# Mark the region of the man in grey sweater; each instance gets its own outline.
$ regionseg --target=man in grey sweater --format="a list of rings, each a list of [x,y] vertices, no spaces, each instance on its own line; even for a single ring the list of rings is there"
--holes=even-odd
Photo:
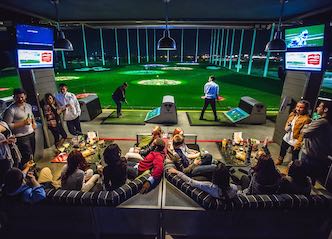
[[[328,168],[331,162],[327,156],[332,155],[332,107],[331,102],[320,102],[316,110],[317,114],[320,115],[320,118],[311,122],[310,124],[304,127],[302,132],[304,140],[303,141],[301,159],[303,163],[303,166],[307,174],[312,180],[314,185],[316,178],[325,178]]]

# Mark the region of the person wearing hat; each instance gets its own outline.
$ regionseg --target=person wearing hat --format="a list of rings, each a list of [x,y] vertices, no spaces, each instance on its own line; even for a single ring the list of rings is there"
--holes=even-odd
[[[29,161],[24,167],[22,171],[17,168],[13,168],[9,170],[6,174],[4,179],[3,190],[6,196],[10,197],[19,198],[25,202],[33,204],[38,202],[46,198],[46,194],[43,186],[40,185],[33,174],[30,170],[35,164],[33,161]]]

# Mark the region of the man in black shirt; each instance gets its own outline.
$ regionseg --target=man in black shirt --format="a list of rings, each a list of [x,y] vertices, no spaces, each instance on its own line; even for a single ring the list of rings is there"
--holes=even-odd
[[[125,91],[128,86],[128,85],[125,81],[123,84],[116,89],[112,95],[112,98],[115,103],[117,107],[117,118],[118,118],[122,115],[121,112],[122,102],[128,103],[127,102],[125,96]]]

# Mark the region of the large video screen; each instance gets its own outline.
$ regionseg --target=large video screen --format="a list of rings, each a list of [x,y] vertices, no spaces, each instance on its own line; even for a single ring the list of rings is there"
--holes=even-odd
[[[311,71],[321,71],[322,65],[322,52],[320,51],[314,51],[312,52],[286,52],[285,57],[285,68],[288,70],[292,70]]]
[[[17,44],[23,45],[48,46],[52,47],[53,45],[54,40],[53,29],[45,27],[28,25],[22,25],[18,24],[20,25],[16,25],[16,32]]]
[[[285,31],[285,39],[287,47],[288,48],[294,48],[315,47],[322,47],[324,44],[324,24],[319,25],[309,26],[295,28],[287,29]]]
[[[35,50],[19,49],[17,50],[18,58],[18,67],[21,68],[42,68],[53,67],[53,51],[51,50]]]

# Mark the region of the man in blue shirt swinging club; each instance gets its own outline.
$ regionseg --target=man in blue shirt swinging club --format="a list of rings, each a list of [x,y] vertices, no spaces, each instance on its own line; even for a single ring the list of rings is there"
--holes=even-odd
[[[210,103],[213,112],[214,114],[214,120],[217,121],[218,121],[218,119],[216,111],[216,99],[218,99],[219,95],[219,88],[218,84],[215,83],[215,76],[210,76],[207,83],[204,86],[204,100],[205,100],[203,108],[201,112],[200,118],[198,119],[203,120],[204,120],[204,113]]]

